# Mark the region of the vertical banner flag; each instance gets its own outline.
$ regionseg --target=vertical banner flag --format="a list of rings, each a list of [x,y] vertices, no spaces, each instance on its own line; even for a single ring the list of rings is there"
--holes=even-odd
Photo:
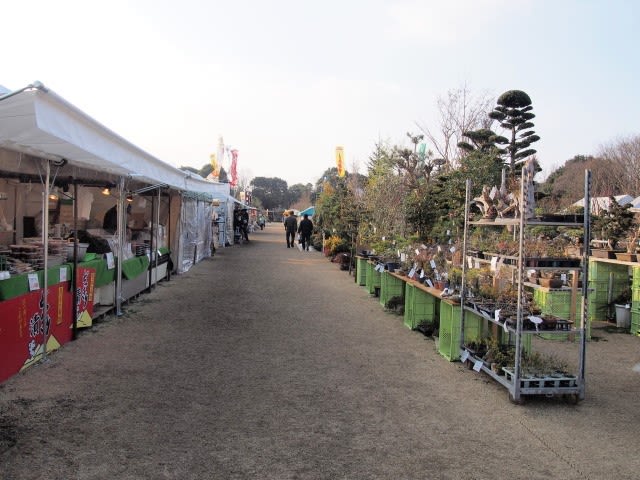
[[[336,157],[336,164],[339,178],[340,177],[344,177],[345,175],[344,156],[344,150],[342,146],[337,146],[336,149],[335,153]]]
[[[220,171],[224,162],[225,162],[225,148],[222,136],[219,136],[218,146],[217,153],[217,159],[218,167],[216,175],[216,177],[220,177]]]
[[[216,153],[212,153],[210,156],[210,161],[212,169],[211,175],[215,181],[219,178],[220,168],[219,162],[217,160],[217,158]]]
[[[426,157],[426,145],[425,143],[421,143],[418,148],[418,152],[420,160],[424,161]]]
[[[234,188],[237,184],[237,166],[238,150],[233,148],[230,152],[232,157],[230,171],[231,178],[230,181],[230,186]]]

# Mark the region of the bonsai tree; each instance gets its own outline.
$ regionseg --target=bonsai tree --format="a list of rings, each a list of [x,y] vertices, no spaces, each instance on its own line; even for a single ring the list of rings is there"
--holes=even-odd
[[[501,95],[497,100],[497,106],[488,114],[490,118],[498,121],[501,127],[509,131],[510,138],[499,136],[491,138],[498,144],[506,146],[500,150],[507,157],[506,162],[512,175],[516,172],[516,162],[537,153],[535,149],[529,147],[541,138],[532,130],[534,123],[530,121],[536,116],[532,113],[531,99],[525,92],[518,90],[509,90]]]
[[[627,253],[632,254],[636,252],[638,245],[638,241],[640,238],[640,225],[633,225],[628,235],[626,249]]]
[[[594,223],[595,231],[599,231],[602,239],[607,241],[608,248],[612,250],[616,248],[620,240],[625,237],[632,227],[633,223],[634,214],[629,210],[630,204],[622,206],[617,202],[613,196],[609,196],[609,209],[605,211],[595,219]]]

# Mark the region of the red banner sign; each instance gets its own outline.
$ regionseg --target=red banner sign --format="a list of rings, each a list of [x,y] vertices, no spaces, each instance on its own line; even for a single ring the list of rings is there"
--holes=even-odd
[[[43,289],[34,291],[0,303],[0,383],[13,375],[39,361],[42,357],[45,350],[44,344],[46,340],[46,351],[51,352],[72,339],[72,311],[73,297],[69,281],[50,286],[47,290],[46,307]],[[93,314],[93,297],[95,269],[78,268],[78,291],[76,309],[79,327],[84,316]]]

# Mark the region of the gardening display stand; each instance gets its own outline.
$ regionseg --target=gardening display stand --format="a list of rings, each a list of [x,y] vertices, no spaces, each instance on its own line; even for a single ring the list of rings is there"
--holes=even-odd
[[[459,312],[459,320],[454,320],[452,313],[445,313],[456,307],[445,307],[444,300],[441,307],[440,350],[449,359],[459,358],[477,371],[485,373],[507,389],[511,400],[520,404],[526,395],[564,396],[576,402],[585,398],[585,357],[588,322],[586,314],[588,307],[587,299],[589,271],[588,266],[588,249],[584,249],[580,267],[573,265],[568,270],[574,270],[573,293],[563,299],[562,313],[569,313],[568,317],[575,317],[576,321],[559,319],[551,325],[545,325],[540,317],[525,317],[525,294],[526,272],[525,230],[531,226],[568,226],[574,228],[582,228],[584,245],[588,245],[590,237],[590,197],[591,171],[585,171],[584,183],[585,207],[581,223],[561,221],[549,221],[527,218],[527,214],[533,210],[533,177],[535,173],[531,164],[523,165],[520,183],[520,200],[517,214],[512,218],[497,218],[492,221],[483,220],[476,222],[470,221],[469,212],[471,201],[471,181],[467,180],[462,258],[463,262]],[[512,267],[515,271],[515,281],[517,289],[517,307],[515,315],[502,317],[499,310],[491,312],[470,306],[466,301],[468,275],[467,248],[470,229],[488,226],[501,226],[510,228],[519,238],[519,250]],[[540,328],[545,328],[544,333],[550,336],[570,336],[579,340],[578,369],[576,373],[556,372],[529,372],[523,368],[524,353],[530,344],[531,336],[540,334]],[[514,342],[514,364],[512,368],[494,368],[464,345],[472,340],[468,332],[470,325],[474,327],[472,335],[477,335],[478,316],[491,327],[493,341],[505,342],[505,336]],[[443,336],[447,345],[457,340],[458,352],[443,352]],[[581,296],[577,296],[578,274],[581,270],[582,274]],[[546,304],[549,309],[561,308],[551,304]],[[550,266],[545,268],[559,268]]]

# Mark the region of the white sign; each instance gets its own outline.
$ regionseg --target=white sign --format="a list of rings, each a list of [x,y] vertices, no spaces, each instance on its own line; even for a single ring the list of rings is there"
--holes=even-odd
[[[39,283],[39,279],[37,273],[29,273],[28,276],[29,290],[32,291],[39,290],[40,288]]]
[[[408,276],[409,278],[413,278],[414,277],[416,272],[415,267],[413,268],[409,271]]]
[[[429,279],[426,280],[426,281],[429,287],[433,288],[434,287],[432,281]]]
[[[115,264],[113,252],[107,252],[106,254],[107,268],[110,270],[115,268]]]
[[[461,361],[462,363],[466,362],[469,356],[469,352],[466,350],[465,349],[461,355]]]
[[[498,257],[495,257],[495,256],[491,258],[490,270],[493,272],[495,272],[497,267],[498,259]]]
[[[436,269],[436,265],[435,260],[432,259],[430,262],[430,265],[432,269]]]
[[[481,360],[476,360],[473,367],[473,370],[477,372],[480,372],[483,365],[483,361]]]
[[[59,276],[60,282],[66,282],[67,280],[67,268],[65,267],[61,267],[59,271]]]

